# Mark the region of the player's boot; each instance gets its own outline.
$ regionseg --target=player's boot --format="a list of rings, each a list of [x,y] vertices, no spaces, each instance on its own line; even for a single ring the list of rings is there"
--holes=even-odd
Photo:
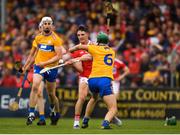
[[[80,129],[80,127],[79,120],[75,120],[73,126],[74,129]]]
[[[114,124],[118,126],[122,126],[122,121],[116,117],[113,117],[112,122]]]
[[[80,129],[80,126],[78,125],[74,125],[73,128],[76,129]]]
[[[44,120],[39,120],[37,124],[37,125],[42,126],[46,125],[46,121]]]
[[[57,125],[57,123],[60,117],[60,114],[59,113],[51,112],[50,115],[51,125]]]
[[[106,120],[104,120],[101,126],[101,129],[111,129],[110,124],[110,122]]]
[[[82,124],[82,128],[87,128],[88,126],[89,118],[85,117],[84,116]]]
[[[31,115],[29,116],[28,117],[28,118],[26,122],[27,125],[31,125],[34,120],[35,120],[35,116]]]

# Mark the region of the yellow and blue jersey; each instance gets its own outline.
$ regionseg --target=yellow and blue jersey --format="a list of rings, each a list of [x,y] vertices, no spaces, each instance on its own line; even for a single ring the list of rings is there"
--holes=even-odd
[[[51,34],[47,36],[40,34],[36,36],[33,42],[33,47],[34,47],[38,48],[38,52],[35,59],[35,64],[39,63],[40,62],[44,62],[50,59],[56,55],[55,51],[55,47],[58,46],[62,46],[63,42],[53,31],[52,34]],[[49,65],[47,65],[47,67],[51,67],[56,65],[59,63],[57,62],[59,61],[55,62]]]
[[[88,46],[88,51],[93,57],[93,61],[91,74],[90,74],[89,78],[90,78],[107,77],[113,79],[113,66],[115,57],[115,53],[113,49],[107,46],[91,45]]]

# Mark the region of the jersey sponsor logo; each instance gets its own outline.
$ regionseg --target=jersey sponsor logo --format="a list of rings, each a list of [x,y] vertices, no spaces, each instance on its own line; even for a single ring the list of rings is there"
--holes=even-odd
[[[40,48],[42,49],[46,49],[47,46],[45,45],[41,45]]]
[[[49,45],[39,44],[38,46],[40,50],[48,52],[50,52],[54,51],[54,46],[53,45]]]

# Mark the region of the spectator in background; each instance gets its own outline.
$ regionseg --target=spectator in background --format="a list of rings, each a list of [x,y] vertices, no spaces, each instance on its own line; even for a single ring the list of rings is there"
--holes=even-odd
[[[138,82],[139,82],[141,77],[140,70],[140,61],[135,57],[135,53],[133,51],[130,55],[130,57],[128,65],[130,71],[130,75],[129,75],[131,82],[130,88],[131,87],[137,87],[138,86]]]
[[[143,53],[141,57],[140,71],[142,74],[147,71],[149,70],[149,63],[150,59],[148,54],[147,53]]]
[[[78,79],[74,73],[73,75],[74,71],[72,67],[71,67],[67,69],[67,71],[65,83],[67,87],[71,87],[70,88],[75,86],[76,84],[77,86],[77,79]]]
[[[11,68],[9,67],[8,66],[7,64],[5,68],[3,68],[3,72],[2,77],[1,86],[5,87],[9,87],[12,88],[17,86],[16,76],[15,78],[15,76],[11,74]]]
[[[145,87],[146,86],[151,86],[149,87],[153,86],[157,86],[161,84],[162,80],[162,78],[160,74],[159,70],[157,70],[155,65],[154,64],[150,64],[150,68],[149,66],[150,69],[144,73],[143,82]]]
[[[5,69],[3,68],[4,66],[4,62],[2,61],[0,61],[0,86],[2,86],[3,71]]]

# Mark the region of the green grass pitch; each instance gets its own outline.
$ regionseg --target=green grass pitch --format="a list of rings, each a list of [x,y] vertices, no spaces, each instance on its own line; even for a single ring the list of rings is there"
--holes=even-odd
[[[112,125],[112,129],[108,130],[106,130],[100,129],[100,124],[101,126],[102,119],[91,119],[89,123],[89,127],[86,129],[73,129],[72,124],[73,126],[73,119],[68,119],[64,118],[60,119],[60,120],[57,126],[53,126],[49,125],[50,122],[48,118],[46,121],[47,126],[38,126],[36,125],[37,121],[38,120],[34,121],[33,125],[28,126],[25,124],[26,120],[26,118],[0,118],[0,134],[14,134],[12,133],[19,134],[86,134],[84,133],[91,134],[122,134],[120,133],[127,134],[135,134],[133,133],[140,134],[157,134],[161,133],[169,134],[180,133],[180,121],[178,121],[176,126],[164,126],[164,121],[162,120],[122,120],[124,124],[120,127],[118,127],[114,125]]]

